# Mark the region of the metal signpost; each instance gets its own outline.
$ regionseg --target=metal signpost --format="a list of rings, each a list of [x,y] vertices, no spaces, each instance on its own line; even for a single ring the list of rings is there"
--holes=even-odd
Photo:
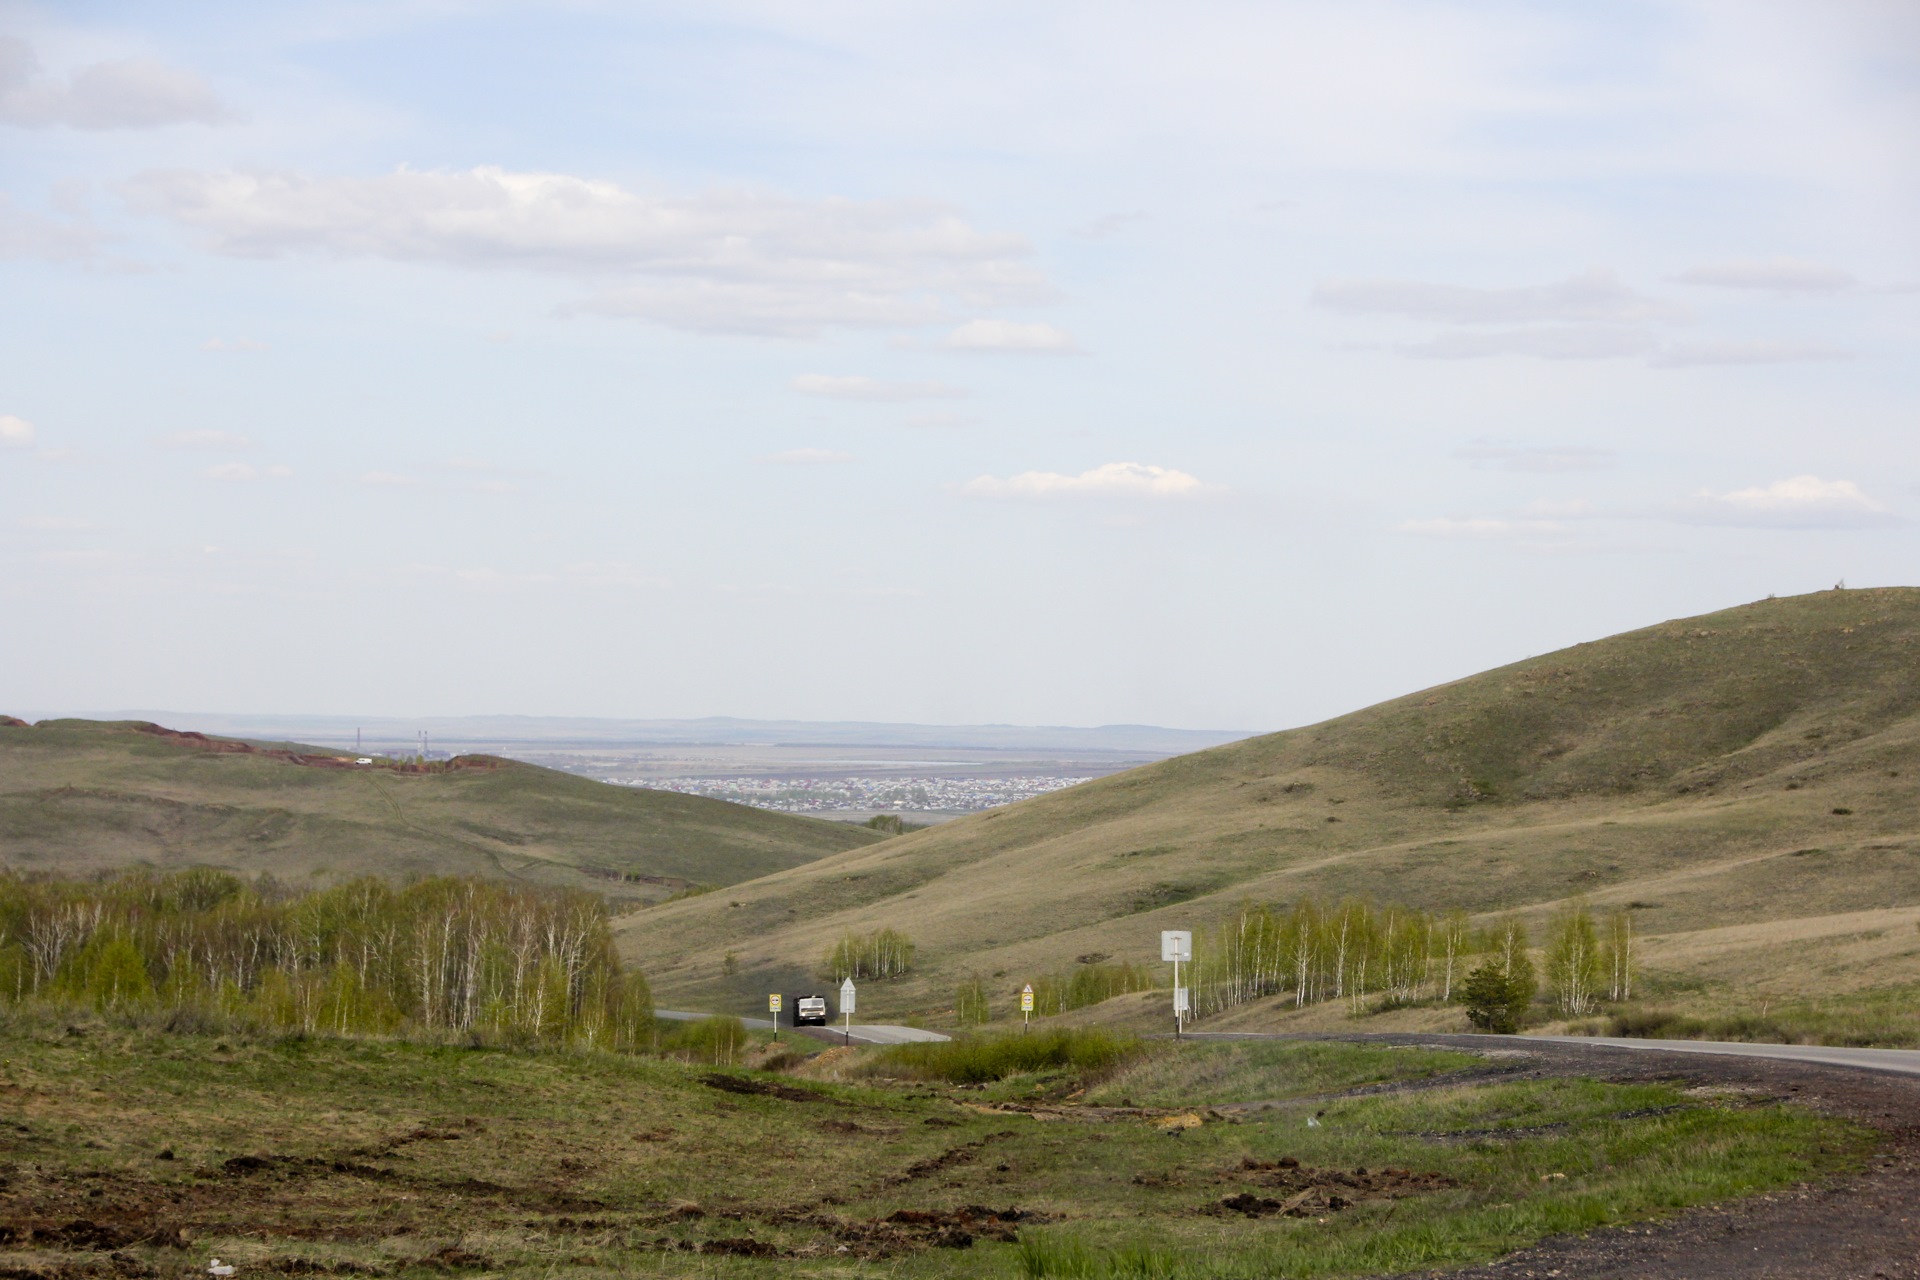
[[[780,1016],[783,1001],[781,993],[770,993],[768,998],[769,1006],[769,1011],[772,1016],[773,1025],[773,1038],[777,1043],[780,1026]]]
[[[1170,930],[1161,932],[1163,961],[1171,961],[1174,966],[1174,1012],[1176,1024],[1176,1039],[1180,1038],[1183,1030],[1183,1022],[1189,1010],[1188,990],[1180,984],[1180,963],[1192,961],[1192,931]]]
[[[1029,1029],[1030,1017],[1034,1007],[1034,990],[1031,984],[1026,984],[1023,988],[1020,999],[1020,1006],[1023,1016],[1023,1034]]]
[[[840,989],[840,1005],[843,1016],[843,1043],[850,1044],[850,1020],[856,1006],[856,992],[854,984],[850,976],[843,980]]]

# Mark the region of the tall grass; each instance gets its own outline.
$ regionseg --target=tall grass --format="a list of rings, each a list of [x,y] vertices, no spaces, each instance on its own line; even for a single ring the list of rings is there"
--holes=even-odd
[[[1831,998],[1817,1004],[1796,1002],[1765,1010],[1696,1016],[1669,1009],[1620,1009],[1575,1030],[1613,1036],[1819,1045],[1839,1047],[1920,1047],[1920,991],[1906,987]]]
[[[994,1082],[1012,1076],[1066,1068],[1090,1075],[1112,1070],[1143,1050],[1137,1037],[1098,1029],[1057,1029],[1029,1033],[963,1036],[946,1042],[919,1042],[888,1046],[872,1059],[871,1072],[902,1078],[969,1084]]]

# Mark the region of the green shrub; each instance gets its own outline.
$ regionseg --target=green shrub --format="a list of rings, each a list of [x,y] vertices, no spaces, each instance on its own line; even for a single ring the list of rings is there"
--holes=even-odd
[[[660,1035],[660,1051],[664,1055],[688,1061],[727,1066],[735,1065],[746,1050],[749,1038],[747,1030],[741,1019],[729,1016],[711,1016],[696,1020],[668,1023]]]
[[[1529,954],[1525,928],[1516,920],[1508,919],[1491,932],[1488,958],[1470,973],[1462,990],[1467,1017],[1476,1028],[1499,1034],[1512,1034],[1518,1030],[1537,990],[1537,977]]]
[[[1021,1074],[1067,1069],[1093,1075],[1113,1069],[1141,1051],[1139,1038],[1098,1029],[1056,1029],[1029,1033],[963,1036],[947,1042],[918,1042],[885,1047],[873,1060],[874,1071],[919,1080],[941,1080],[953,1083],[986,1083]]]

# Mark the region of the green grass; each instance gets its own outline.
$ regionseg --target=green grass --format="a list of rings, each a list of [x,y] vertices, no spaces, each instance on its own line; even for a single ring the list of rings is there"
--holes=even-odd
[[[1727,1013],[1694,1014],[1663,1007],[1623,1008],[1574,1028],[1577,1033],[1656,1038],[1671,1038],[1856,1047],[1920,1048],[1920,987],[1908,985],[1832,996],[1816,1001],[1786,1001]]]
[[[554,886],[591,889],[620,899],[650,901],[704,886],[734,883],[880,840],[880,832],[671,793],[616,787],[533,765],[499,761],[492,768],[412,774],[380,769],[310,767],[259,753],[222,753],[120,724],[67,720],[32,728],[0,727],[0,864],[67,874],[139,864],[171,868],[203,864],[300,883],[372,874],[391,876],[461,874],[516,878]]]
[[[1643,1219],[1712,1199],[1770,1189],[1856,1164],[1869,1143],[1862,1131],[1806,1111],[1693,1097],[1674,1085],[1614,1085],[1576,1080],[1465,1083],[1415,1095],[1303,1100],[1236,1121],[1209,1121],[1173,1136],[1149,1118],[1049,1121],[980,1106],[975,1090],[828,1082],[650,1058],[422,1045],[394,1041],[196,1036],[110,1023],[16,1016],[0,1020],[0,1092],[10,1106],[0,1137],[0,1221],[54,1233],[0,1247],[0,1269],[105,1275],[112,1250],[165,1274],[182,1274],[216,1254],[253,1275],[314,1270],[409,1278],[465,1269],[511,1276],[630,1274],[691,1277],[1233,1276],[1363,1274],[1485,1260],[1554,1232]],[[1430,1180],[1424,1189],[1295,1218],[1218,1211],[1235,1194],[1268,1195],[1281,1156],[1314,1170],[1409,1169]],[[964,1249],[946,1227],[970,1204],[1019,1211],[1015,1222],[972,1226]],[[112,1238],[62,1239],[60,1226],[84,1217]],[[1399,1071],[1394,1051],[1364,1048],[1388,1061],[1371,1071],[1355,1060],[1343,1076]],[[744,1241],[771,1257],[717,1254]],[[187,1233],[188,1250],[153,1243]]]
[[[906,1079],[966,1084],[995,1082],[1019,1075],[1061,1072],[1090,1076],[1107,1073],[1143,1052],[1142,1044],[1136,1037],[1097,1029],[1052,1028],[1032,1033],[1007,1033],[961,1036],[945,1042],[916,1042],[884,1047],[871,1060],[871,1072]]]
[[[1379,1046],[1333,1041],[1249,1042],[1245,1044],[1193,1041],[1155,1053],[1112,1076],[1086,1095],[1089,1102],[1125,1102],[1130,1105],[1165,1107],[1253,1102],[1330,1093],[1376,1084],[1414,1080],[1484,1066],[1485,1060],[1473,1054],[1434,1049]]]
[[[673,959],[648,966],[665,1001],[697,1003],[717,986],[720,956],[734,949],[749,968],[807,964],[845,931],[904,930],[920,944],[913,975],[861,993],[875,1016],[948,1016],[955,987],[973,973],[989,980],[989,1004],[1004,1012],[1022,982],[1096,952],[1116,962],[1156,965],[1160,929],[1210,927],[1242,904],[1357,895],[1434,910],[1521,911],[1536,933],[1557,904],[1579,893],[1597,908],[1630,905],[1641,937],[1915,904],[1920,865],[1920,683],[1911,678],[1920,643],[1920,588],[1888,588],[1771,599],[1598,640],[1462,679],[1324,722],[1161,762],[845,854],[626,923],[623,949]],[[1877,955],[1840,957],[1836,970],[1809,974],[1807,991],[1908,980],[1918,962]],[[1688,964],[1712,962],[1709,946],[1693,948]]]

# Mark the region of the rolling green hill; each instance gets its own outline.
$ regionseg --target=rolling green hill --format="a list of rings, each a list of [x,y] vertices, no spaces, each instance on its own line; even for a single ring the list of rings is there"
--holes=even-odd
[[[863,990],[862,1012],[938,1011],[970,971],[1004,985],[1089,955],[1156,962],[1159,929],[1210,925],[1243,902],[1358,895],[1440,909],[1544,911],[1573,895],[1634,911],[1649,969],[1676,965],[1701,980],[1792,992],[1920,979],[1920,589],[1836,591],[1760,602],[1579,645],[1309,726],[1187,755],[637,914],[620,926],[629,954],[644,954],[662,1000],[745,1001],[803,977],[843,931],[896,927],[920,944],[913,975]],[[732,950],[741,970],[724,976],[719,957]]]
[[[469,757],[427,770],[355,766],[330,752],[294,744],[256,744],[175,733],[142,722],[0,722],[0,865],[71,872],[144,863],[160,866],[211,865],[302,882],[359,875],[476,874],[591,889],[626,899],[656,900],[693,887],[731,884],[871,843],[879,834],[853,826],[760,811],[705,798],[615,787],[560,772],[491,757]]]

